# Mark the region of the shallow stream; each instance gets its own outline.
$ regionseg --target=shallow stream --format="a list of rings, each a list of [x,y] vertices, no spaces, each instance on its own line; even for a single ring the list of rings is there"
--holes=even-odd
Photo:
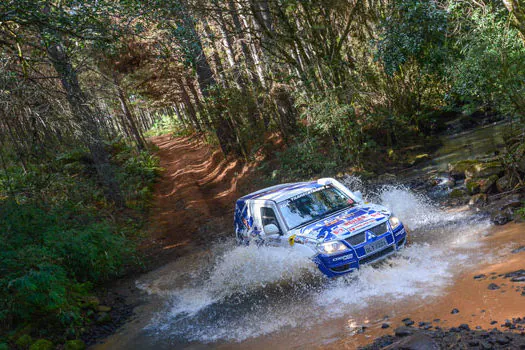
[[[331,280],[324,278],[311,261],[295,254],[292,249],[264,247],[236,247],[233,240],[213,244],[209,248],[184,257],[137,279],[135,286],[143,292],[143,302],[135,311],[136,317],[98,348],[108,349],[241,348],[295,348],[327,346],[343,343],[351,348],[367,341],[362,335],[363,326],[372,327],[393,319],[416,314],[449,293],[463,275],[490,263],[496,263],[515,246],[506,242],[499,244],[497,253],[492,254],[490,237],[497,235],[500,229],[491,225],[488,219],[465,208],[450,210],[439,208],[429,197],[402,186],[394,184],[366,190],[365,199],[388,206],[410,230],[410,244],[404,251],[381,263],[365,267],[349,276]],[[485,129],[476,135],[468,134],[459,137],[475,145],[479,137],[487,141],[487,135],[495,135],[493,146],[499,143],[500,125],[489,131]],[[455,138],[449,138],[455,145],[444,144],[452,152],[462,152],[465,146]],[[442,153],[430,167],[439,168],[453,156]],[[364,190],[357,178],[347,178],[347,184],[354,190]]]

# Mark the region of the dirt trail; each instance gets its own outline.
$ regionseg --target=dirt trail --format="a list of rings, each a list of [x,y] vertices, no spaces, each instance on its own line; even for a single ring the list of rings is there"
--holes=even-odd
[[[233,203],[238,195],[239,185],[255,165],[244,165],[238,160],[226,159],[220,150],[213,149],[196,136],[174,138],[169,134],[149,139],[159,148],[157,154],[160,158],[160,164],[165,170],[161,179],[155,189],[155,197],[151,213],[149,230],[150,236],[141,248],[154,261],[161,262],[182,254],[210,239],[230,234],[233,211]]]

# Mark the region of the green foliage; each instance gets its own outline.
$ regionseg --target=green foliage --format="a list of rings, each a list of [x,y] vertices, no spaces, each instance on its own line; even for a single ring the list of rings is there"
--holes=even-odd
[[[284,151],[277,153],[277,158],[280,164],[279,176],[282,180],[305,179],[325,173],[331,173],[337,164],[328,154],[321,149],[321,143],[312,136],[301,141],[294,143]]]
[[[29,347],[29,350],[52,350],[55,348],[52,342],[46,339],[39,339]]]
[[[382,62],[387,73],[391,75],[402,69],[403,65],[412,60],[416,61],[423,69],[430,71],[436,71],[445,60],[446,54],[447,14],[436,1],[425,1],[403,0],[393,2],[392,7],[380,24],[380,35],[377,44],[376,58]]]
[[[40,331],[71,328],[74,335],[86,319],[86,314],[82,307],[84,298],[91,292],[92,286],[121,274],[127,266],[135,263],[134,243],[131,239],[140,226],[140,218],[151,197],[152,187],[161,170],[158,165],[158,159],[147,152],[137,152],[123,142],[117,141],[106,144],[112,164],[118,166],[116,171],[128,207],[136,209],[115,219],[112,206],[106,202],[89,154],[84,148],[73,149],[39,165],[29,164],[25,175],[19,167],[12,167],[0,174],[0,247],[0,324],[5,324],[8,328],[17,328],[31,321]]]
[[[329,140],[326,146],[331,152],[335,158],[332,160],[339,164],[344,163],[359,162],[361,153],[366,150],[367,145],[364,141],[365,137],[360,126],[353,106],[338,102],[334,95],[328,95],[325,97],[314,98],[310,103],[308,108],[303,110],[301,116],[306,122],[309,136],[313,136],[323,140]],[[319,146],[316,150],[312,149],[313,152],[320,152]],[[300,99],[297,103],[301,103]]]
[[[132,256],[131,244],[107,223],[97,222],[95,217],[88,217],[80,211],[67,207],[48,209],[35,204],[18,204],[11,200],[0,203],[0,226],[5,228],[0,238],[3,249],[0,255],[0,298],[3,312],[0,316],[0,320],[14,319],[15,321],[38,320],[44,324],[48,322],[52,324],[72,324],[81,317],[76,302],[76,296],[85,294],[86,286],[79,283],[87,281],[98,282],[119,274],[126,259]]]
[[[506,10],[490,7],[486,9],[477,9],[467,16],[461,8],[456,10],[457,21],[462,21],[464,30],[458,35],[456,44],[461,51],[461,56],[450,65],[447,72],[451,79],[452,87],[449,98],[453,103],[455,99],[467,109],[476,109],[482,106],[494,109],[500,112],[515,115],[525,115],[525,47],[518,31],[509,25]]]
[[[82,350],[86,349],[86,347],[85,343],[81,340],[70,340],[65,343],[64,350]]]
[[[522,206],[516,211],[516,216],[523,220],[525,220],[525,202],[522,202]]]
[[[155,121],[151,128],[145,134],[146,137],[157,136],[172,133],[176,135],[181,135],[185,133],[187,129],[177,118],[174,114],[160,114],[155,117]]]
[[[33,340],[31,336],[27,334],[24,334],[17,339],[15,343],[16,346],[22,349],[27,349],[33,342]]]
[[[114,155],[114,162],[119,165],[117,172],[117,178],[120,183],[128,206],[137,209],[143,208],[151,198],[153,191],[153,186],[157,178],[161,175],[162,169],[159,165],[159,158],[146,151],[137,152],[122,142],[120,152]]]

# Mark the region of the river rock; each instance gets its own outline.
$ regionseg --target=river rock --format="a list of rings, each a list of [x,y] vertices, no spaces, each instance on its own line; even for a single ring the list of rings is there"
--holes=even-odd
[[[465,184],[467,191],[471,196],[480,192],[480,184],[478,180],[469,178],[469,179],[466,180]]]
[[[465,169],[465,174],[466,178],[486,178],[490,177],[494,175],[499,176],[504,172],[504,168],[499,161],[494,161],[490,162],[485,163],[479,162]]]
[[[414,330],[413,328],[405,326],[403,326],[395,329],[395,335],[399,337],[403,337],[408,336],[413,334]]]
[[[383,174],[378,176],[377,178],[377,182],[384,183],[389,183],[396,182],[397,178],[396,175],[389,173],[385,173]]]
[[[386,349],[395,349],[418,350],[439,350],[440,348],[437,342],[430,337],[422,333],[418,333],[409,336],[396,342],[385,348]]]
[[[523,252],[525,252],[525,246],[520,246],[520,247],[515,249],[510,252],[513,254],[517,254]]]
[[[405,318],[404,320],[401,321],[406,325],[404,326],[410,326],[414,324],[415,322],[409,318]]]
[[[513,211],[509,208],[508,208],[504,210],[496,210],[491,213],[491,221],[495,224],[499,225],[503,225],[513,220]]]
[[[487,202],[487,195],[484,193],[480,193],[472,196],[469,201],[469,206],[481,207],[482,206]]]
[[[496,285],[498,284],[492,283],[490,284],[489,284],[487,288],[490,290],[496,290],[500,289],[500,286]]]
[[[451,163],[448,164],[448,170],[451,177],[457,180],[459,179],[463,179],[467,176],[466,175],[465,173],[467,169],[469,169],[480,162],[476,160],[464,160],[460,161]]]
[[[426,154],[421,154],[417,155],[409,161],[409,163],[411,166],[416,165],[427,160],[430,160],[431,158],[429,155],[429,154],[424,153]]]
[[[496,187],[499,192],[504,192],[509,191],[513,188],[518,184],[518,180],[513,176],[507,174],[499,178],[496,182]]]
[[[461,189],[457,188],[455,189],[454,189],[450,192],[449,197],[453,199],[457,199],[465,197],[467,195],[466,191],[465,191]]]
[[[498,179],[499,179],[498,175],[493,175],[487,178],[479,180],[480,186],[480,192],[483,193],[489,193],[492,188],[496,186],[495,185]]]

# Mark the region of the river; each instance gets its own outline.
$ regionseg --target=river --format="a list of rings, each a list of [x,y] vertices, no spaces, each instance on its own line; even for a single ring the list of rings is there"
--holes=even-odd
[[[487,293],[489,279],[480,282],[472,277],[477,274],[502,273],[511,268],[524,267],[523,253],[517,255],[509,253],[519,245],[525,245],[525,225],[512,223],[502,227],[493,226],[487,218],[466,208],[442,208],[426,194],[418,193],[402,185],[393,184],[361,189],[360,179],[349,177],[345,180],[353,190],[363,190],[367,199],[391,208],[410,230],[410,245],[402,252],[384,262],[366,267],[351,275],[333,280],[325,279],[310,261],[285,248],[236,247],[233,240],[214,243],[209,248],[197,251],[138,278],[134,286],[142,292],[141,303],[135,310],[135,317],[97,349],[126,349],[281,348],[356,347],[370,342],[372,338],[388,332],[383,323],[395,327],[407,316],[418,321],[440,320],[440,324],[447,327],[468,323],[488,328],[493,319],[502,321],[525,309],[525,297],[516,298],[515,293]],[[458,157],[468,145],[473,145],[471,156],[482,148],[483,153],[495,151],[501,142],[502,126],[498,125],[443,139],[444,145],[432,162],[420,168],[419,172],[443,172],[445,163]],[[449,313],[454,307],[461,310],[456,316]],[[480,141],[485,147],[475,146]]]

